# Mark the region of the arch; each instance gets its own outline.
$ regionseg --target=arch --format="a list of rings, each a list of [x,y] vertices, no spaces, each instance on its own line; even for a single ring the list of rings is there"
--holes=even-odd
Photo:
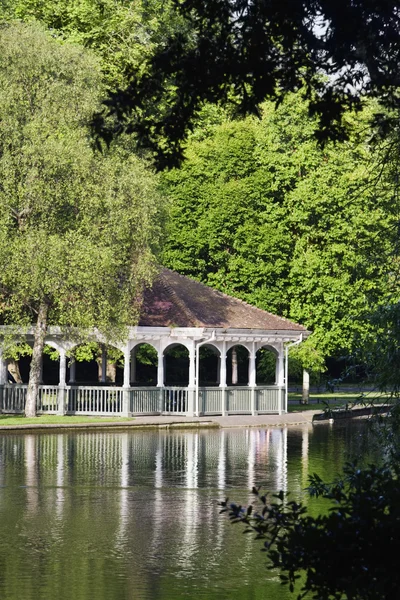
[[[96,341],[92,341],[87,343],[77,344],[71,347],[69,354],[68,369],[68,374],[67,378],[70,384],[93,385],[122,385],[123,379],[123,354],[118,346],[110,345],[105,345]]]
[[[51,339],[45,339],[45,345],[50,347],[59,352],[63,350],[63,347],[55,341]]]
[[[279,355],[279,351],[276,347],[271,344],[262,344],[257,347],[257,351],[262,350],[260,349],[265,349],[269,351],[275,355],[277,358]]]
[[[246,342],[237,341],[235,342],[227,342],[226,347],[227,352],[233,348],[233,347],[240,346],[245,347],[249,354],[252,352],[252,347]]]
[[[130,385],[134,387],[139,386],[157,386],[158,355],[158,351],[153,344],[151,344],[145,341],[140,341],[134,345],[130,353]]]
[[[198,356],[199,364],[199,386],[204,387],[218,386],[220,382],[220,372],[221,350],[214,344],[212,342],[200,345],[198,348],[199,358]]]
[[[249,379],[249,363],[250,351],[246,344],[239,343],[233,343],[229,348],[227,352],[227,386],[244,385],[248,385]],[[235,358],[235,352],[236,354],[236,361]]]
[[[42,355],[42,366],[40,380],[41,384],[50,385],[58,385],[59,381],[59,358],[60,348],[57,343],[45,340],[44,349]],[[31,363],[31,353],[24,351],[20,353],[16,352],[13,358],[6,359],[7,365],[7,381],[10,383],[28,383]],[[21,346],[21,350],[25,346],[29,346],[32,348],[33,344],[29,339],[24,343],[19,343],[15,344],[16,347]]]
[[[32,349],[33,345],[32,341],[27,340],[24,342],[17,342],[13,344],[14,348],[13,358],[9,356],[5,358],[7,367],[6,378],[6,382],[11,383],[28,383],[31,360],[31,353],[28,348]]]
[[[144,344],[150,346],[157,352],[159,351],[158,345],[155,345],[152,341],[142,340],[138,340],[134,342],[130,348],[131,353],[132,351],[133,350],[139,346]]]
[[[172,386],[187,387],[189,383],[189,350],[186,344],[182,343],[176,343],[174,342],[165,347],[163,354],[164,366],[164,381],[166,386]]]

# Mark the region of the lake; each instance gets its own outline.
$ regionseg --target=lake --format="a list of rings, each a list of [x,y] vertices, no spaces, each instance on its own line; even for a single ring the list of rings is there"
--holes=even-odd
[[[294,498],[303,498],[308,475],[315,472],[330,480],[338,473],[345,460],[362,452],[367,435],[363,424],[342,423],[303,428],[168,430],[116,432],[75,432],[56,434],[5,434],[0,436],[0,597],[4,600],[181,600],[185,599],[200,600],[287,600],[295,597],[280,585],[278,574],[266,568],[260,543],[241,533],[240,526],[232,526],[226,516],[219,515],[218,501],[226,497],[246,503],[251,499],[250,489],[254,484],[272,492],[282,489],[292,493]]]

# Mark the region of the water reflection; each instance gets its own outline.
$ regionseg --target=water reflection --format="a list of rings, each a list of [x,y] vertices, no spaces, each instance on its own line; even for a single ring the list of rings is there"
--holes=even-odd
[[[248,503],[251,487],[258,485],[269,491],[286,490],[298,497],[302,496],[309,472],[319,472],[323,477],[333,478],[349,452],[358,452],[365,435],[359,427],[318,428],[177,431],[110,433],[81,433],[0,436],[0,596],[2,600],[29,599],[123,599],[154,600],[194,598],[220,599],[289,598],[288,592],[279,586],[276,573],[266,571],[264,580],[259,574],[263,568],[263,556],[249,536],[243,536],[218,514],[217,501],[226,496]]]

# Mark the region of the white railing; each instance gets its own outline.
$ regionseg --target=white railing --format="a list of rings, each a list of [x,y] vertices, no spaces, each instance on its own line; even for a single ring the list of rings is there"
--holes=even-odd
[[[7,413],[23,413],[25,406],[28,385],[16,384],[11,385],[6,385],[2,386],[1,395],[1,400],[0,407],[2,412]]]
[[[111,415],[118,415],[122,413],[123,409],[123,388],[107,386],[101,387],[87,386],[67,387],[67,414],[74,414]]]
[[[140,387],[142,388],[131,388],[129,391],[130,399],[129,408],[129,412],[136,415],[143,414],[160,414],[162,411],[161,403],[163,400],[162,394],[159,388],[150,387],[148,388]]]
[[[59,388],[58,386],[42,385],[39,388],[39,395],[37,404],[36,408],[38,413],[54,414],[58,412]]]
[[[37,412],[41,414],[63,413],[63,408],[67,414],[77,414],[113,416],[124,414],[124,393],[128,394],[127,413],[137,415],[186,415],[189,411],[189,389],[180,387],[167,387],[163,388],[149,387],[130,388],[126,390],[120,387],[104,386],[67,386],[63,388],[56,386],[40,385]],[[232,387],[228,388],[206,387],[199,389],[199,413],[204,415],[281,413],[284,409],[284,387],[264,386],[252,389],[248,387]],[[0,387],[0,413],[24,413],[28,385],[8,384]]]
[[[201,414],[208,415],[216,415],[221,414],[226,411],[224,406],[223,408],[223,402],[225,402],[225,391],[221,388],[204,388],[199,388],[199,410]]]
[[[162,410],[163,414],[185,415],[188,409],[188,392],[187,388],[167,387],[162,389],[162,395],[163,399]]]
[[[256,395],[256,409],[258,413],[280,413],[284,411],[284,393],[285,391],[283,387],[272,387],[257,388],[255,389]]]
[[[10,384],[2,386],[0,397],[0,410],[4,413],[14,413],[19,414],[24,412],[28,386],[25,384]],[[37,413],[45,413],[52,414],[58,412],[58,386],[42,385],[39,388],[39,393],[36,408]]]
[[[241,388],[237,387],[238,388],[231,388],[227,390],[227,410],[228,414],[248,414],[252,412],[251,401],[251,390],[249,387],[245,387]]]

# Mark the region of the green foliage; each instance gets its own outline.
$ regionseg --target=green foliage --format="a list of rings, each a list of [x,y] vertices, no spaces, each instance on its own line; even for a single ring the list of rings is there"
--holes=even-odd
[[[3,340],[3,354],[5,359],[11,359],[17,361],[24,356],[32,356],[32,348],[27,343],[21,342],[16,345],[14,336],[6,336]]]
[[[72,356],[76,362],[90,362],[94,360],[101,363],[103,348],[101,344],[92,341],[74,347],[71,352],[71,358]],[[116,364],[121,367],[123,364],[123,352],[112,346],[106,346],[107,361],[112,364]]]
[[[179,19],[169,2],[162,0],[127,2],[123,0],[44,0],[16,0],[0,7],[0,18],[19,19],[26,21],[38,20],[52,31],[56,31],[69,43],[78,44],[93,51],[99,59],[102,77],[107,88],[112,89],[127,85],[130,73],[134,70],[141,71],[144,62],[154,48],[154,44],[161,41],[172,27]]]
[[[138,363],[149,366],[157,366],[158,362],[158,356],[157,352],[154,347],[148,344],[140,344],[136,349],[136,359]]]
[[[53,360],[55,361],[59,359],[59,352],[50,346],[46,344],[44,347],[43,352],[43,354],[45,354],[49,356],[51,360]]]
[[[258,351],[257,356],[256,368],[257,380],[257,384],[259,385],[263,383],[271,385],[271,384],[275,384],[275,378],[276,358],[275,354],[267,349],[263,348]]]
[[[370,381],[374,383],[378,389],[388,392],[394,397],[399,398],[400,392],[400,381],[399,377],[400,361],[400,350],[399,346],[400,332],[400,306],[399,302],[392,302],[380,307],[373,313],[369,317],[373,327],[364,344],[360,345],[355,353],[355,360],[366,365],[367,373]]]
[[[372,465],[362,470],[348,464],[344,469],[343,478],[332,484],[325,483],[315,474],[310,479],[310,495],[326,499],[327,512],[314,518],[303,504],[292,501],[282,492],[274,496],[272,502],[257,489],[253,490],[260,504],[246,508],[234,503],[222,502],[222,512],[228,512],[232,523],[242,523],[245,527],[245,533],[256,533],[256,540],[265,540],[263,550],[267,553],[271,566],[280,570],[282,583],[288,585],[291,591],[299,590],[298,599],[306,597],[311,593],[313,598],[320,600],[382,600],[396,598],[400,583],[396,561],[399,549],[400,493],[398,465],[379,467]]]
[[[4,324],[27,325],[35,321],[39,305],[44,301],[49,308],[48,322],[77,331],[97,326],[109,338],[123,336],[125,324],[134,324],[142,283],[150,281],[153,271],[153,254],[158,245],[161,210],[154,177],[139,160],[119,146],[100,156],[92,148],[89,135],[89,122],[98,106],[101,83],[96,59],[79,47],[53,38],[38,26],[14,23],[0,28],[0,200],[2,208],[0,218],[1,313]]]
[[[385,175],[377,182],[373,180],[380,171],[370,144],[369,122],[374,112],[373,105],[357,117],[348,114],[345,119],[352,130],[351,139],[343,144],[329,144],[322,150],[314,140],[318,123],[307,115],[307,106],[298,95],[291,95],[276,109],[272,104],[264,104],[262,120],[250,118],[242,121],[217,123],[208,127],[208,135],[199,139],[194,135],[188,144],[186,161],[181,168],[162,175],[165,192],[172,198],[171,221],[163,256],[165,265],[265,309],[300,322],[313,331],[313,336],[295,352],[304,367],[313,371],[324,370],[324,357],[351,352],[355,335],[362,339],[368,326],[362,316],[378,304],[385,301],[398,207],[393,197],[390,179]]]
[[[329,0],[293,0],[289,3],[258,0],[253,2],[225,0],[206,2],[202,0],[173,0],[171,4],[182,21],[179,27],[169,29],[167,36],[156,39],[143,65],[131,74],[130,83],[125,89],[112,94],[107,104],[120,126],[137,135],[139,145],[150,149],[159,168],[175,166],[183,156],[182,146],[204,103],[233,105],[237,114],[258,113],[260,103],[267,98],[281,101],[288,92],[301,91],[311,113],[320,116],[316,134],[319,139],[345,140],[348,134],[345,116],[349,109],[360,108],[364,95],[379,96],[387,106],[398,106],[398,68],[400,49],[398,1],[388,0],[384,3],[377,0],[342,1],[339,9]],[[111,134],[98,120],[98,132],[104,136]]]

